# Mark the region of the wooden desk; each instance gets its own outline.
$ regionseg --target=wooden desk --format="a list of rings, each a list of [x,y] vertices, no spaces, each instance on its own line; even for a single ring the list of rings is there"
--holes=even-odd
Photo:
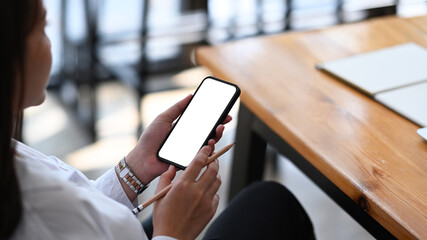
[[[242,90],[237,132],[237,142],[233,164],[231,192],[232,196],[252,181],[262,178],[266,143],[273,145],[279,152],[287,156],[340,205],[376,237],[382,239],[395,236],[400,239],[427,239],[427,143],[415,133],[419,127],[354,89],[315,69],[316,63],[412,41],[427,48],[427,16],[405,19],[395,17],[381,18],[314,31],[287,33],[278,35],[241,40],[214,47],[201,48],[196,53],[198,63],[207,67],[218,77],[238,84]]]

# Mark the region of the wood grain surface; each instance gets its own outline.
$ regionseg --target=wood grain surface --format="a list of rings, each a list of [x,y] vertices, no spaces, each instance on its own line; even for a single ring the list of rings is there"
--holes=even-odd
[[[288,33],[240,40],[213,47],[204,47],[197,50],[196,55],[198,63],[209,68],[215,76],[239,85],[242,91],[241,102],[312,164],[375,219],[399,239],[427,239],[427,142],[417,135],[416,131],[419,127],[411,122],[368,97],[328,75],[315,69],[317,63],[404,43],[413,42],[427,48],[427,16],[406,19],[393,16],[337,26],[319,30]]]

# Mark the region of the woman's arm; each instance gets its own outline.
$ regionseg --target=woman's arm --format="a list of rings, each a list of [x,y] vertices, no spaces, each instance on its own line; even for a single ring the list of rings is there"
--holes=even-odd
[[[126,163],[139,180],[145,185],[149,183],[155,178],[159,176],[168,169],[169,165],[157,159],[157,152],[160,146],[169,133],[173,126],[173,123],[183,111],[188,103],[191,99],[192,95],[189,95],[158,116],[142,134],[136,146],[126,155]],[[107,195],[131,208],[136,204],[136,198],[137,196],[117,174],[112,169],[95,181],[95,186]],[[221,138],[224,130],[224,125],[220,125],[216,128],[216,135],[213,144],[211,141],[211,147],[214,148],[214,144]],[[231,116],[227,116],[224,124],[228,123],[232,120]]]
[[[94,182],[94,186],[99,190],[109,197],[125,205],[130,209],[137,207],[137,202],[136,198],[130,199],[127,194],[125,190],[130,188],[126,185],[122,185],[120,178],[118,178],[114,168],[113,167],[95,181]]]

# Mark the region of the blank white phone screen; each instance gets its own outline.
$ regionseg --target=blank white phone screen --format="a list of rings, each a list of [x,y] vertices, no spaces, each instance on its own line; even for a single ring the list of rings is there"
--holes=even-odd
[[[184,112],[161,149],[159,152],[159,156],[167,160],[178,164],[186,168],[193,159],[217,122],[220,118],[222,113],[236,92],[236,88],[232,85],[226,84],[213,79],[207,78],[203,82]]]

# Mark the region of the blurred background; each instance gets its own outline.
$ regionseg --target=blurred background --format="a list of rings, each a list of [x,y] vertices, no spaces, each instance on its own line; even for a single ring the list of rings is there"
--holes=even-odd
[[[121,157],[131,150],[136,143],[139,135],[159,113],[194,90],[203,78],[211,74],[208,70],[195,64],[194,51],[198,46],[215,45],[238,39],[275,34],[287,31],[301,31],[348,23],[386,15],[395,15],[406,17],[427,14],[427,1],[423,0],[206,0],[125,0],[43,0],[48,13],[46,31],[52,42],[53,63],[47,101],[41,106],[28,109],[24,112],[23,142],[49,155],[54,155],[81,170],[90,178],[94,179],[116,164]],[[314,223],[318,239],[373,239],[370,235],[336,205],[289,162],[282,156],[276,157],[272,148],[265,175],[266,179],[280,182],[292,190],[307,210]],[[221,173],[223,184],[220,190],[221,201],[218,212],[222,211],[226,205],[232,153],[228,153],[221,159]],[[223,139],[217,144],[218,149],[234,140],[235,120],[227,126]],[[156,185],[155,181],[140,200],[152,196]],[[238,108],[237,103],[231,113],[236,121]],[[149,210],[140,215],[141,220],[151,214]]]

